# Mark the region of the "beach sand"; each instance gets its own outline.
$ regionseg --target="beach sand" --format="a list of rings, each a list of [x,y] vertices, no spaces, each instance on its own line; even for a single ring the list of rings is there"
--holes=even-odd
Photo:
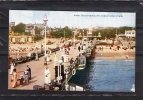
[[[104,60],[108,59],[112,60],[113,59],[114,60],[115,59],[128,60],[126,59],[135,60],[135,50],[131,49],[127,50],[125,50],[122,49],[117,51],[111,50],[97,51],[96,50],[95,59],[103,59],[101,60],[106,59]]]

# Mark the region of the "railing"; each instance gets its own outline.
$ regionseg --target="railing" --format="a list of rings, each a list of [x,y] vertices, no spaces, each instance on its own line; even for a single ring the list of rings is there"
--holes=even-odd
[[[78,62],[77,63],[73,65],[72,70],[71,68],[69,74],[68,72],[68,77],[63,81],[61,87],[62,85],[62,90],[65,90],[65,86],[67,85],[68,88],[67,91],[71,91],[73,90],[69,90],[72,88],[70,88],[71,86],[74,90],[74,91],[85,91],[85,88],[81,86],[79,86],[75,84],[71,83],[73,84],[70,83],[70,84],[66,84],[66,82],[69,83],[68,82],[71,78],[73,75],[72,76],[72,71],[73,69],[77,70],[78,69],[78,65],[80,64],[77,64]],[[94,43],[93,48],[91,48],[89,49],[95,49],[95,45]],[[70,67],[69,65],[68,68]],[[93,50],[91,50],[91,51],[92,51]],[[93,53],[92,52],[92,54],[93,54]],[[77,65],[77,66],[76,67],[76,65]],[[78,89],[79,90],[77,90],[77,89]]]

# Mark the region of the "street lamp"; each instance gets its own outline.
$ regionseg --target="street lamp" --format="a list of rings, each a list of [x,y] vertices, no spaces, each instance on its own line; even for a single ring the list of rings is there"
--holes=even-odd
[[[74,41],[73,39],[74,43],[74,48],[75,46],[75,31],[74,34]]]
[[[82,31],[82,46],[84,43],[84,28]]]
[[[65,43],[65,29],[64,31],[64,45]]]
[[[75,30],[74,33],[74,50],[75,48],[75,35],[77,34],[77,30]]]
[[[58,69],[58,73],[57,80],[58,84],[61,84],[62,76],[61,77],[61,72],[62,60],[59,60]]]
[[[48,59],[48,57],[46,53],[46,48],[47,50],[46,44],[47,46],[46,41],[46,36],[47,30],[46,29],[47,25],[47,21],[48,21],[46,14],[43,20],[44,22],[44,27],[45,39],[45,56],[44,54],[45,58],[45,63]]]

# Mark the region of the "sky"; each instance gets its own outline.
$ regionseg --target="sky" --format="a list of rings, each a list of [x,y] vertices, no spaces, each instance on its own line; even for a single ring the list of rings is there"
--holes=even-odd
[[[50,27],[66,27],[64,26],[73,27],[81,28],[98,27],[119,27],[124,26],[135,27],[136,23],[136,15],[135,13],[111,12],[83,12],[77,11],[79,12],[73,11],[44,11],[20,10],[10,10],[9,15],[9,22],[14,22],[17,24],[19,24],[21,22],[26,24],[33,23],[43,23],[44,16],[47,15],[48,20],[48,24],[46,24]]]

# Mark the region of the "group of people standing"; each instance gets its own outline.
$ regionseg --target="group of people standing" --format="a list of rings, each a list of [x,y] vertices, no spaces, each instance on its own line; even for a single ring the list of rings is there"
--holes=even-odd
[[[14,88],[15,88],[20,85],[20,86],[27,85],[28,85],[30,80],[31,80],[31,69],[29,63],[27,66],[26,70],[24,71],[24,75],[19,75],[19,71],[18,73],[16,67],[15,69],[15,65],[12,61],[11,65],[10,74],[11,76],[12,74],[11,79],[11,87]],[[47,63],[44,63],[45,71],[45,84],[50,84],[51,82],[51,76],[50,71],[47,65]]]
[[[27,68],[24,72],[24,75],[19,75],[19,72],[18,74],[16,67],[15,69],[15,65],[12,61],[10,72],[10,75],[12,75],[11,78],[11,84],[12,88],[14,88],[18,86],[19,84],[20,86],[29,84],[29,80],[31,80],[31,69],[28,63]],[[20,76],[20,77],[19,78],[19,76]]]
[[[86,45],[81,43],[80,44],[78,47],[78,51],[81,52],[79,51],[84,50]]]

